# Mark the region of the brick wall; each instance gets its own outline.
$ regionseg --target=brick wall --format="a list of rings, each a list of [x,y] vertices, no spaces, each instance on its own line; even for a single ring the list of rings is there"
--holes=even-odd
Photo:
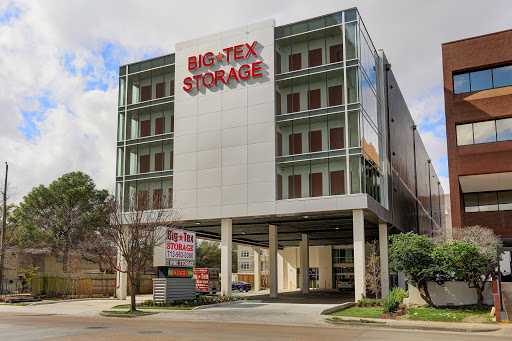
[[[510,222],[510,212],[498,212],[464,213],[463,204],[458,177],[462,175],[472,175],[512,171],[512,142],[502,142],[471,146],[457,147],[455,124],[507,117],[512,117],[512,87],[507,87],[455,95],[453,93],[453,72],[469,70],[490,66],[495,66],[512,62],[512,30],[508,30],[491,34],[443,44],[442,49],[446,123],[452,216],[453,227],[460,227],[478,224],[494,228],[496,232],[504,237],[512,237],[512,229],[506,227]]]

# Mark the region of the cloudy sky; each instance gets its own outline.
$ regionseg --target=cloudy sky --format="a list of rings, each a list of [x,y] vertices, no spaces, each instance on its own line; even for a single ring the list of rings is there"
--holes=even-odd
[[[115,175],[115,142],[116,138],[117,74],[119,65],[174,52],[174,43],[273,17],[281,25],[354,6],[358,7],[376,48],[385,51],[439,174],[446,192],[448,192],[441,54],[441,43],[512,28],[512,1],[429,0],[303,1],[296,0],[218,1],[131,1],[58,1],[0,0],[0,168],[9,161],[11,182],[18,201],[34,186],[47,184],[67,172],[77,170],[90,174],[101,188],[112,189]]]

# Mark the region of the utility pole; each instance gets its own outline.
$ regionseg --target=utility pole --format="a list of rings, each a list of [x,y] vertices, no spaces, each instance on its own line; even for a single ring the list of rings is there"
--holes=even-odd
[[[8,165],[6,161],[5,166],[6,164],[5,178],[3,195],[2,230],[1,236],[0,253],[0,295],[4,294],[3,293],[3,281],[5,261],[6,235],[6,227],[7,205],[7,189],[8,169]]]

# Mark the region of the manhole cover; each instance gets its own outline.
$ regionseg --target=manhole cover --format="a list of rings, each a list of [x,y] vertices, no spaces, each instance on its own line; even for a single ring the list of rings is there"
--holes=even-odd
[[[142,331],[138,333],[142,334],[155,334],[162,333],[162,331]]]
[[[86,327],[86,329],[106,329],[110,327],[100,326],[92,326],[90,327]]]

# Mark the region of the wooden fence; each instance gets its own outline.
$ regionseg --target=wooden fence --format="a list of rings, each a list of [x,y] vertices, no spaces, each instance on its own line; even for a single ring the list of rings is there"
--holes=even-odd
[[[31,280],[31,291],[32,295],[44,295],[53,297],[57,296],[73,294],[80,295],[90,295],[95,294],[114,295],[116,288],[116,274],[97,274],[87,275],[88,278],[75,279],[74,284],[75,289],[73,293],[73,279],[65,276],[53,274],[48,274],[42,273]],[[148,294],[152,293],[152,278],[155,276],[147,275],[141,275],[138,287],[138,294]],[[128,282],[128,294],[131,294],[131,286]]]

